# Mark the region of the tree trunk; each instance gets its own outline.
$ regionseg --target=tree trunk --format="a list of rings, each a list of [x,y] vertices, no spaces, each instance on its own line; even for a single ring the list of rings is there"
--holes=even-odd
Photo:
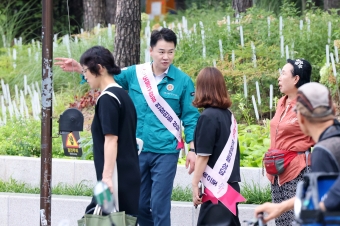
[[[175,0],[176,6],[176,10],[185,10],[186,8],[185,0]]]
[[[323,5],[323,1],[321,0],[313,0],[313,4],[314,3],[316,7],[321,7],[322,9]]]
[[[327,12],[328,11],[331,9],[340,9],[340,1],[338,0],[324,0],[324,8]],[[340,15],[340,10],[338,10],[338,14]]]
[[[105,4],[105,0],[83,0],[84,18],[84,29],[88,31],[94,28],[99,23],[101,24],[105,24],[105,11],[106,13]]]
[[[117,1],[118,0],[105,0],[106,2],[106,14],[105,12],[106,17],[105,17],[107,24],[109,23],[111,24],[115,24],[116,11]]]
[[[301,3],[302,13],[305,12],[306,8],[306,0],[301,0]]]
[[[235,14],[238,14],[242,12],[245,12],[247,8],[249,8],[253,6],[253,4],[252,0],[233,0],[232,2],[232,6],[235,11]]]
[[[138,64],[140,60],[140,39],[141,25],[141,21],[140,0],[117,0],[117,8],[115,22],[115,30],[114,53],[115,61],[118,66],[123,67],[129,66],[134,64]]]

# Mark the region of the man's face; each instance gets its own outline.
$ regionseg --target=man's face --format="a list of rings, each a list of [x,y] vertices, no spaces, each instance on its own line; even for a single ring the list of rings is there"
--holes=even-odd
[[[156,44],[155,46],[150,48],[150,56],[152,57],[153,61],[153,65],[154,69],[158,72],[163,72],[169,67],[173,60],[175,52],[175,46],[173,42],[168,42],[164,40],[159,40]]]

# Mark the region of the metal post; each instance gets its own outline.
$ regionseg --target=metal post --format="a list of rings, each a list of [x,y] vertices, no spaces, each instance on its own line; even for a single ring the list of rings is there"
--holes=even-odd
[[[41,167],[40,202],[40,226],[51,226],[51,191],[52,169],[52,89],[53,91],[52,82],[53,79],[52,72],[53,44],[53,27],[52,23],[53,13],[53,0],[43,0],[42,3],[42,86],[41,99],[42,103],[41,134]]]

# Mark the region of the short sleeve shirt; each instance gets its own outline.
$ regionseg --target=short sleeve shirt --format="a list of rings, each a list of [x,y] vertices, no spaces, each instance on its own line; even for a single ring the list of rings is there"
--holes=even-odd
[[[197,154],[209,155],[208,165],[213,168],[224,148],[231,133],[230,130],[232,117],[232,113],[227,109],[222,109],[209,107],[203,111],[199,119],[195,130],[194,139],[195,150]],[[239,144],[237,141],[237,151],[233,170],[228,182],[240,182],[240,155]]]

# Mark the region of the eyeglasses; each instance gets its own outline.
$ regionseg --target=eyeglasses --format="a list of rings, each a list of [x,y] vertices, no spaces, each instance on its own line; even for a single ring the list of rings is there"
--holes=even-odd
[[[83,68],[82,73],[83,74],[85,74],[87,72],[88,68]]]

